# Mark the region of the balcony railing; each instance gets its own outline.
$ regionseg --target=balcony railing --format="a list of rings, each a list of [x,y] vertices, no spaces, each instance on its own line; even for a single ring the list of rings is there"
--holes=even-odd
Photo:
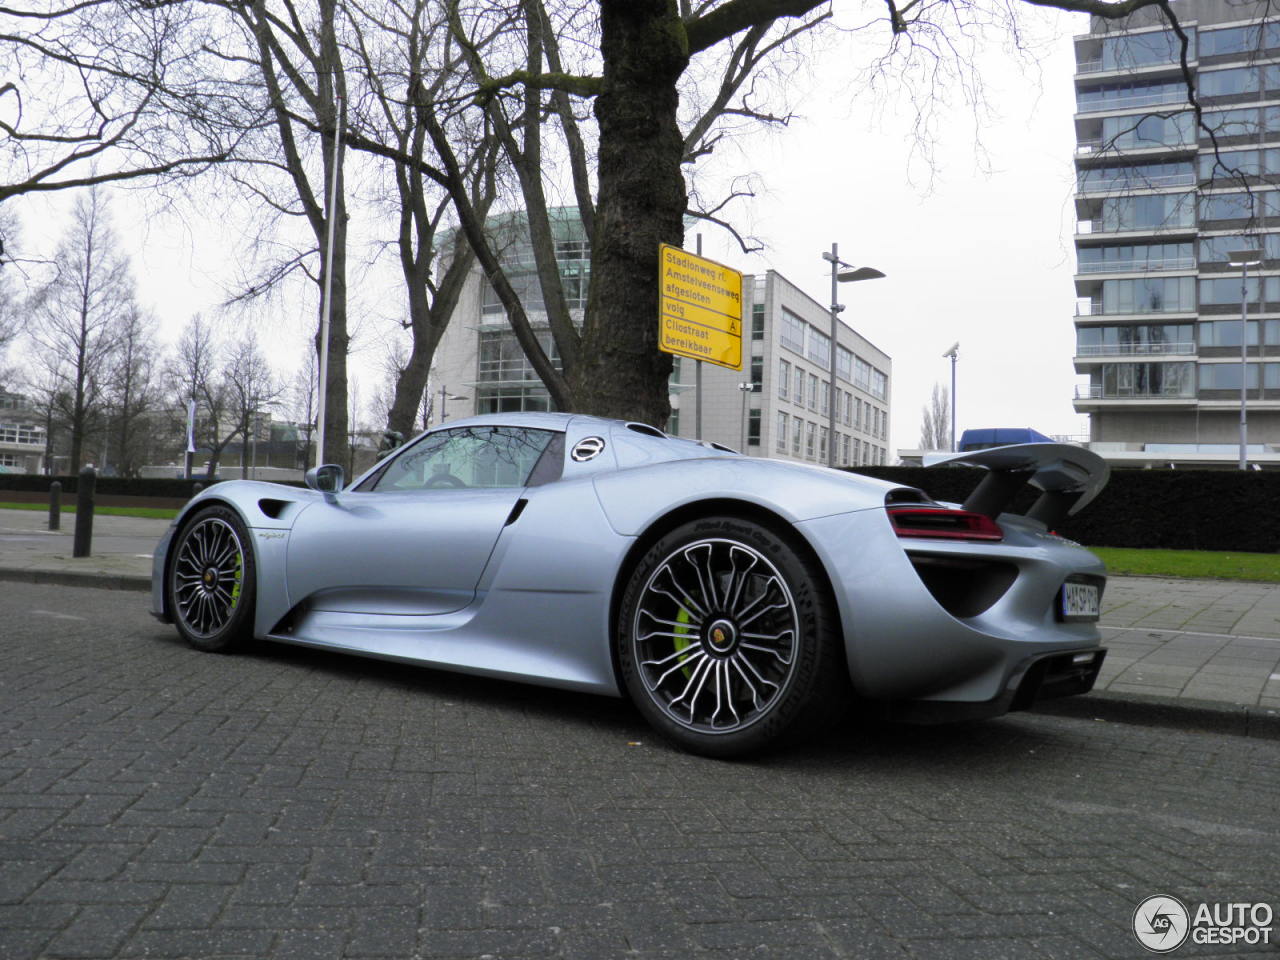
[[[1076,384],[1074,398],[1078,400],[1093,399],[1194,399],[1194,393],[1191,389],[1178,385],[1161,388],[1115,387],[1108,389],[1102,384]]]
[[[1103,301],[1081,300],[1076,302],[1075,317],[1085,317],[1115,315],[1190,313],[1196,312],[1196,307],[1192,305],[1185,306],[1174,304],[1168,304],[1157,307],[1152,305],[1137,305],[1121,308],[1106,309]]]
[[[1152,272],[1182,270],[1194,270],[1197,264],[1194,257],[1182,258],[1146,259],[1140,260],[1092,261],[1079,263],[1077,272],[1082,274],[1091,273],[1107,273]]]
[[[1197,345],[1193,342],[1105,344],[1082,344],[1077,346],[1077,357],[1144,356],[1195,355]]]
[[[1078,184],[1078,191],[1083,193],[1116,190],[1134,191],[1164,187],[1195,185],[1197,181],[1194,173],[1189,172],[1184,174],[1171,174],[1146,177],[1119,177],[1103,180],[1099,179],[1081,180]]]
[[[1121,224],[1108,224],[1102,220],[1095,220],[1077,221],[1076,230],[1077,235],[1084,235],[1110,233],[1166,234],[1176,232],[1191,232],[1194,228],[1194,224],[1164,223],[1155,225]]]
[[[1091,139],[1077,141],[1075,152],[1077,156],[1086,156],[1104,153],[1128,152],[1133,153],[1160,150],[1193,150],[1197,145],[1197,141],[1181,142],[1142,141],[1129,143],[1121,142],[1113,138],[1105,139]]]
[[[1107,64],[1102,60],[1077,61],[1077,73],[1082,74],[1121,70],[1133,72],[1144,68],[1169,66],[1179,62],[1177,58],[1171,57],[1167,60],[1138,64]]]
[[[1109,96],[1093,103],[1078,103],[1078,112],[1098,112],[1112,109],[1186,103],[1187,99],[1185,91],[1169,90],[1158,93],[1119,95]]]

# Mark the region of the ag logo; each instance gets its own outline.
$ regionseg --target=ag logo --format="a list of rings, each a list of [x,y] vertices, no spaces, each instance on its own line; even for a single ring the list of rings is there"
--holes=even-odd
[[[606,445],[604,439],[598,436],[590,436],[578,441],[572,449],[570,455],[572,460],[576,462],[585,462],[594,458],[602,452]]]
[[[1190,926],[1190,917],[1185,905],[1177,898],[1165,895],[1155,895],[1147,898],[1140,903],[1133,914],[1132,927],[1138,942],[1149,951],[1160,954],[1169,953],[1181,946],[1187,940]]]

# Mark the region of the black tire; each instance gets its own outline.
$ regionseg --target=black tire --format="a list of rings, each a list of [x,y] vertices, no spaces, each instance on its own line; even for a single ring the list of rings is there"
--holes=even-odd
[[[212,652],[231,652],[251,640],[256,596],[256,569],[249,532],[237,514],[227,507],[215,505],[196,511],[186,522],[176,536],[170,551],[165,581],[166,603],[179,634],[196,649]]]
[[[761,752],[833,722],[850,702],[851,694],[837,615],[818,564],[784,532],[754,521],[728,516],[714,516],[680,525],[652,545],[632,572],[621,602],[615,638],[623,682],[638,709],[661,734],[692,753],[727,758]]]

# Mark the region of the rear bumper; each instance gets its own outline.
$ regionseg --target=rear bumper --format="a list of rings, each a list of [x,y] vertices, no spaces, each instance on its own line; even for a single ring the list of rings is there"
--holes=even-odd
[[[1005,689],[999,696],[983,702],[965,702],[928,700],[886,704],[879,712],[887,718],[903,722],[927,724],[992,718],[1014,711],[1031,709],[1037,702],[1087,693],[1093,688],[1106,654],[1105,648],[1097,648],[1045,655],[1033,658],[1011,676]]]

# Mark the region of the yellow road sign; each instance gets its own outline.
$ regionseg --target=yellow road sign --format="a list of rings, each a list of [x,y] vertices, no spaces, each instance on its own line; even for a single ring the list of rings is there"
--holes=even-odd
[[[728,267],[664,243],[660,250],[660,313],[659,346],[663,351],[713,363],[738,370],[742,369],[742,274]]]

